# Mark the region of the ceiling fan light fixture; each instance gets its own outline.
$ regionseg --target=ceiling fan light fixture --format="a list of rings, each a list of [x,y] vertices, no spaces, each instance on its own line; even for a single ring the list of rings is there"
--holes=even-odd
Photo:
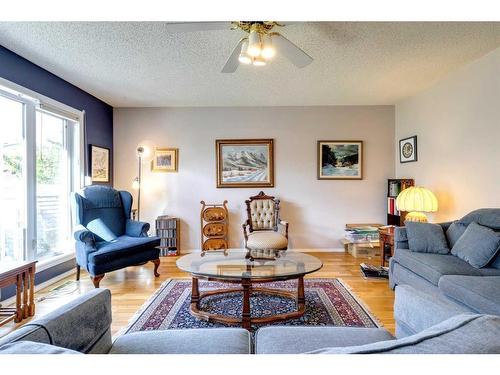
[[[261,37],[259,32],[255,30],[251,30],[249,34],[248,48],[247,50],[248,54],[252,57],[256,57],[260,55],[261,53]]]
[[[252,62],[252,58],[249,56],[248,51],[248,40],[244,40],[242,44],[241,51],[238,58],[239,62],[243,64],[251,64]]]
[[[255,66],[265,66],[266,64],[266,60],[260,56],[258,56],[254,58],[252,64]]]
[[[266,34],[262,38],[262,48],[261,55],[264,59],[268,60],[274,57],[276,52],[274,46],[273,47],[271,36]]]

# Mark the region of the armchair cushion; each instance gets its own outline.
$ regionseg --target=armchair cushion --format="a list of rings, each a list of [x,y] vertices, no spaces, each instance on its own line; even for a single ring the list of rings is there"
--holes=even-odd
[[[100,218],[95,218],[97,219],[92,220],[88,223],[87,224],[87,229],[88,229],[93,233],[98,236],[100,240],[104,241],[109,242],[116,240],[117,237]]]
[[[271,199],[260,199],[254,200],[250,203],[250,213],[252,225],[252,228],[257,230],[268,229],[274,229],[276,225],[275,202]]]
[[[115,242],[103,242],[97,243],[97,251],[89,254],[88,259],[89,263],[92,263],[96,265],[104,264],[112,261],[118,258],[122,258],[126,261],[129,256],[151,249],[159,255],[159,250],[154,248],[155,246],[159,246],[159,239],[156,237],[141,237],[119,236]],[[155,258],[145,259],[144,261],[150,260]]]
[[[271,231],[257,231],[249,234],[246,246],[249,250],[270,249],[282,250],[287,249],[288,245],[287,238],[283,235],[277,232]]]
[[[127,220],[126,225],[126,235],[132,237],[146,237],[148,232],[150,228],[150,224],[145,222],[131,220]]]

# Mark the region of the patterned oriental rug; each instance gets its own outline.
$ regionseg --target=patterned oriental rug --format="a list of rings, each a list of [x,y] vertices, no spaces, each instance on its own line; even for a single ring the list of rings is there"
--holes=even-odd
[[[297,319],[271,323],[276,325],[305,326],[309,325],[318,326],[375,327],[381,326],[378,322],[339,279],[328,279],[305,279],[306,310],[304,315]],[[170,279],[165,282],[133,317],[128,327],[120,332],[121,334],[139,331],[152,330],[228,327],[229,325],[198,320],[190,314],[191,279]],[[264,295],[259,293],[253,293],[251,299],[251,313],[253,317],[292,311],[296,309],[295,301],[285,297]],[[241,317],[242,305],[242,296],[240,292],[231,294],[210,296],[201,300],[199,308],[215,313]],[[269,288],[296,291],[297,285],[296,280],[267,283],[261,285]],[[234,288],[235,285],[200,280],[199,287],[200,291],[224,288]],[[252,326],[253,331],[264,325]]]

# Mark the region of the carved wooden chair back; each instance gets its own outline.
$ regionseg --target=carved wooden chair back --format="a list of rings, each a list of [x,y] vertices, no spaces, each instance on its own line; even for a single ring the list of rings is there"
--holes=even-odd
[[[257,231],[268,230],[277,231],[280,220],[279,215],[279,208],[280,200],[275,198],[274,196],[268,196],[262,191],[256,195],[251,197],[245,201],[247,208],[247,213],[248,217],[247,222],[250,232]]]

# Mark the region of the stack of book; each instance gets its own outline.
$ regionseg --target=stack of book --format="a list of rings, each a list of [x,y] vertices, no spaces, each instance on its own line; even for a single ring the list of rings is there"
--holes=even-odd
[[[371,264],[361,263],[360,265],[360,269],[362,274],[364,278],[388,278],[388,273],[389,267],[377,266]]]
[[[379,240],[379,234],[377,226],[346,226],[345,233],[345,239],[352,243],[367,242],[373,242]]]

